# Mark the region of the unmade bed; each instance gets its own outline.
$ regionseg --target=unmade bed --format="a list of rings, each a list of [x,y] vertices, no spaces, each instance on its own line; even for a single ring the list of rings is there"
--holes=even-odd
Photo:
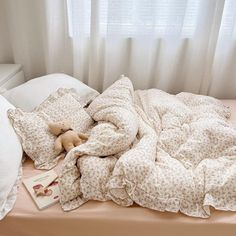
[[[121,207],[112,202],[103,202],[89,201],[76,210],[68,212],[63,212],[60,205],[58,204],[39,212],[22,184],[20,184],[18,196],[15,206],[5,219],[0,222],[0,236],[9,236],[13,235],[22,236],[28,235],[32,236],[43,235],[45,236],[50,235],[94,235],[95,231],[97,236],[102,235],[110,235],[114,236],[119,235],[172,235],[192,235],[190,236],[199,235],[235,235],[236,229],[236,212],[231,212],[215,211],[211,209],[212,213],[209,219],[203,219],[188,217],[180,213],[175,214],[166,212],[162,213],[134,205],[130,207]],[[27,160],[23,165],[23,178],[29,177],[41,172],[40,170],[35,170],[31,160]],[[236,126],[236,100],[223,100],[224,104],[231,107],[231,122]]]

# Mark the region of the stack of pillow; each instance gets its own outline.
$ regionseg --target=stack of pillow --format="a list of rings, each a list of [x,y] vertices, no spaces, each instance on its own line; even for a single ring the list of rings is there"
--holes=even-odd
[[[0,219],[2,219],[12,208],[16,199],[17,191],[17,185],[21,175],[21,162],[23,151],[34,161],[36,168],[45,169],[49,169],[55,166],[58,160],[57,155],[53,148],[55,137],[49,133],[47,126],[48,122],[55,122],[65,120],[71,122],[72,128],[78,132],[85,132],[87,128],[91,125],[93,121],[83,108],[91,102],[99,93],[76,79],[64,74],[52,74],[31,80],[26,83],[21,85],[6,92],[0,98]]]

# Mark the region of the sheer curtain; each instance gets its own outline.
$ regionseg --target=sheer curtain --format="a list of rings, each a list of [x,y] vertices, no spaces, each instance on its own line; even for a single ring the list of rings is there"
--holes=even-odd
[[[175,93],[183,91],[213,95],[219,97],[236,97],[235,49],[236,43],[236,1],[232,0],[130,0],[103,0],[97,1],[75,0],[68,0],[69,33],[73,40],[74,56],[74,72],[77,77],[84,78],[87,83],[98,90],[102,90],[112,83],[121,74],[125,74],[131,78],[136,88],[144,89],[154,87]]]
[[[136,89],[144,89],[155,87],[173,93],[185,91],[210,95],[222,98],[236,98],[236,0],[230,0],[49,0],[0,0],[1,6],[4,6],[5,19],[8,30],[7,35],[4,40],[10,42],[10,48],[12,61],[23,64],[27,78],[32,78],[46,73],[59,72],[64,72],[72,75],[101,92],[122,74],[129,76],[133,82]]]
[[[61,72],[72,74],[72,54],[71,39],[68,34],[67,27],[67,19],[66,2],[62,0],[0,0],[0,20],[4,22],[5,26],[4,28],[0,26],[0,43],[3,47],[0,47],[0,54],[6,50],[8,57],[4,58],[0,57],[0,63],[19,63],[23,65],[26,78],[29,79],[48,73]]]

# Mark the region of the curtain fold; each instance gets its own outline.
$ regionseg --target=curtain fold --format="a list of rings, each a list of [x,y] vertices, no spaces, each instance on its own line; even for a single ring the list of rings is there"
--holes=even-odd
[[[122,74],[129,76],[133,82],[136,89],[146,89],[154,87],[173,93],[184,91],[209,95],[221,98],[236,98],[236,71],[235,67],[236,51],[236,0],[144,0],[59,0],[1,0],[1,4],[4,8],[4,20],[9,31],[4,40],[8,42],[8,60],[13,62],[23,64],[26,75],[28,79],[48,73],[63,72],[72,75],[96,89],[100,91],[104,90]],[[0,58],[3,63],[4,58]]]
[[[11,53],[12,61],[5,61],[8,63],[18,63],[23,65],[25,74],[27,79],[42,75],[46,73],[61,72],[71,73],[72,69],[72,63],[71,54],[72,50],[71,41],[68,36],[66,16],[66,5],[64,1],[58,0],[46,1],[48,0],[37,0],[33,1],[29,0],[1,0],[1,8],[5,14],[6,27],[9,31],[8,40]],[[0,34],[5,34],[3,30]],[[0,63],[4,63],[3,59]]]

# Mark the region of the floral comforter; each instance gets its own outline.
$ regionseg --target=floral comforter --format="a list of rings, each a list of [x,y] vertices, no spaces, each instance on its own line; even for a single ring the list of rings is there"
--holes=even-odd
[[[91,117],[97,122],[95,126],[91,128],[88,141],[70,151],[63,162],[59,182],[61,194],[60,202],[65,211],[71,210],[92,199],[102,201],[112,200],[121,206],[130,206],[135,202],[141,206],[160,211],[181,212],[190,216],[206,218],[210,216],[210,206],[220,210],[236,211],[236,129],[227,120],[230,115],[229,109],[219,101],[210,97],[185,93],[172,95],[156,89],[134,91],[131,81],[127,77],[122,77],[93,101],[87,110]]]

